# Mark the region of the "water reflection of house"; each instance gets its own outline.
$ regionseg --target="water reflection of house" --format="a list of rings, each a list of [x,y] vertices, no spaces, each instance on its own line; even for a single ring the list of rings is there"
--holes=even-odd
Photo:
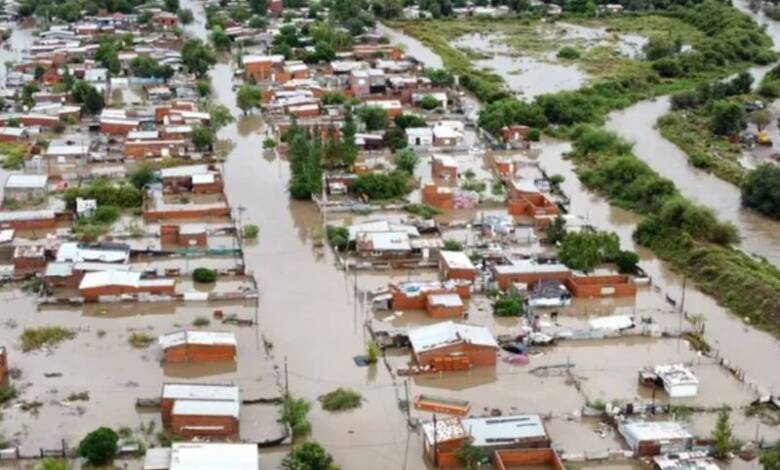
[[[511,415],[507,416],[468,418],[451,418],[423,423],[424,451],[426,458],[440,467],[445,468],[462,467],[456,454],[459,447],[468,441],[487,455],[491,455],[498,451],[505,451],[519,449],[549,449],[551,441],[539,415]]]
[[[239,416],[240,404],[238,387],[233,385],[189,384],[164,384],[162,392],[161,407],[161,415],[164,428],[176,436],[189,438],[197,437],[237,438],[239,431]]]
[[[466,370],[473,366],[495,366],[498,348],[498,344],[487,327],[475,325],[455,323],[451,321],[448,321],[418,328],[409,332],[409,339],[412,346],[413,356],[418,365],[432,367],[437,371],[460,370]]]

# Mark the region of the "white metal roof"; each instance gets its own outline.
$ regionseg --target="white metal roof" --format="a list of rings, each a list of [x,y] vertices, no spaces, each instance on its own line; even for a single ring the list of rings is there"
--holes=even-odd
[[[454,269],[469,269],[473,270],[475,267],[465,252],[461,251],[439,251],[440,255],[449,268]]]
[[[429,304],[436,306],[453,307],[459,307],[464,305],[459,295],[454,293],[449,293],[447,294],[433,294],[429,296]]]
[[[634,323],[633,319],[628,315],[614,315],[602,317],[592,319],[588,322],[591,328],[615,331],[631,327]]]
[[[180,166],[169,168],[165,168],[160,170],[160,174],[162,178],[167,178],[182,177],[191,176],[199,174],[205,174],[209,173],[209,169],[207,165],[203,164],[199,165],[194,165]]]
[[[13,174],[8,177],[5,186],[6,189],[42,189],[46,187],[48,179],[48,175],[37,175]]]
[[[162,398],[179,399],[187,399],[229,401],[238,401],[239,397],[239,390],[237,386],[233,385],[207,384],[164,384],[163,389]]]
[[[451,321],[443,322],[418,328],[411,331],[408,335],[413,348],[416,353],[437,349],[441,347],[456,343],[463,342],[481,346],[498,348],[498,344],[489,329],[483,326],[455,323]]]
[[[160,336],[158,342],[162,349],[166,349],[185,344],[214,345],[229,345],[236,346],[237,342],[234,333],[230,332],[198,331],[180,331]]]
[[[358,233],[389,232],[404,232],[411,237],[418,237],[419,235],[417,228],[411,225],[401,224],[395,224],[385,220],[378,220],[352,225],[348,228],[350,240],[355,240]]]
[[[93,288],[107,286],[120,286],[135,287],[139,285],[141,273],[136,271],[103,271],[89,272],[84,275],[79,286],[79,289]]]
[[[629,422],[624,424],[620,427],[627,438],[635,442],[663,440],[670,440],[689,439],[693,437],[679,422],[665,421],[648,422],[639,421],[634,422]]]
[[[682,364],[672,364],[668,365],[659,365],[654,367],[654,371],[663,381],[671,386],[684,385],[696,385],[700,382],[695,375],[686,367]]]
[[[61,244],[58,249],[56,257],[57,261],[98,261],[103,262],[126,263],[129,257],[129,249],[114,247],[102,247],[98,248],[85,246],[81,246],[76,242],[67,242]]]
[[[259,470],[259,460],[257,446],[253,444],[200,443],[173,443],[171,454],[170,470]]]
[[[185,400],[177,399],[174,403],[172,413],[175,415],[215,416],[230,416],[238,418],[239,414],[240,406],[238,401],[222,401],[200,400]]]
[[[507,443],[512,441],[533,438],[546,438],[547,436],[543,423],[538,415],[512,415],[508,416],[462,419],[461,423],[466,432],[472,437],[474,445],[478,447],[492,446],[497,442]]]
[[[523,260],[512,260],[512,263],[508,265],[497,265],[494,269],[499,274],[521,274],[544,273],[556,273],[560,272],[565,273],[571,271],[568,267],[562,264],[541,264],[531,260],[521,259]]]
[[[412,249],[408,234],[405,232],[372,232],[368,233],[360,233],[358,236],[358,242],[369,242],[372,250],[381,251],[393,251],[397,250],[402,251],[408,251]]]

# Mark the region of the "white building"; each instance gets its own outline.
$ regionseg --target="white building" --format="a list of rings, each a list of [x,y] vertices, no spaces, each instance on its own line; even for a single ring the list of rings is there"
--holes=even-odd
[[[182,442],[172,444],[172,448],[151,448],[147,450],[143,470],[211,470],[215,469],[226,470],[259,470],[259,460],[257,446],[253,444],[205,443],[190,443]]]
[[[695,397],[698,393],[698,387],[699,381],[695,375],[687,368],[682,364],[674,364],[670,365],[659,365],[654,368],[654,372],[663,384],[665,390],[669,396],[673,398],[686,397]]]

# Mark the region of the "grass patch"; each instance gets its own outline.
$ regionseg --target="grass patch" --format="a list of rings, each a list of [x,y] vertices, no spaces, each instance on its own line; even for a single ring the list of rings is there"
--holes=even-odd
[[[361,406],[362,401],[362,397],[359,393],[350,389],[338,388],[337,389],[319,397],[323,409],[329,411],[343,411],[357,408]]]
[[[131,346],[141,349],[146,348],[154,341],[154,337],[145,332],[135,331],[137,332],[132,332],[128,339]]]
[[[67,340],[73,339],[76,335],[75,331],[56,326],[48,326],[44,327],[38,327],[25,329],[20,338],[23,351],[27,352],[40,349],[46,347],[52,347]]]
[[[426,219],[430,219],[437,215],[441,214],[441,211],[433,207],[423,204],[407,204],[403,206],[403,210],[408,213],[414,215],[422,217]]]
[[[24,164],[24,159],[27,152],[27,148],[24,144],[8,143],[0,143],[0,154],[5,156],[2,161],[2,168],[8,170],[17,170],[22,168]]]

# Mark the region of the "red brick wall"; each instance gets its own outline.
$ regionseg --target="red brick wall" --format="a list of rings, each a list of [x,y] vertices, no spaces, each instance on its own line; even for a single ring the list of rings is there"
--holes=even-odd
[[[447,280],[460,279],[470,281],[474,281],[476,277],[476,269],[453,269],[448,266],[444,259],[440,257],[439,262],[439,270],[443,278]]]
[[[87,300],[92,301],[97,300],[98,297],[110,295],[133,294],[147,293],[161,295],[173,295],[175,292],[175,285],[153,286],[145,286],[141,288],[113,285],[91,288],[79,289],[80,294]]]
[[[586,298],[591,297],[626,297],[635,296],[637,291],[637,286],[629,276],[613,275],[593,275],[589,276],[573,276],[564,282],[574,297]],[[611,288],[615,290],[611,293],[601,291],[606,288]]]
[[[257,62],[252,62],[248,64],[245,64],[245,74],[247,78],[251,77],[258,82],[267,80],[271,78],[273,71],[273,65],[271,61]]]
[[[52,229],[56,227],[57,223],[54,217],[49,219],[43,219],[23,220],[9,221],[0,223],[0,229],[12,228],[16,230]]]
[[[46,260],[44,257],[36,258],[24,257],[19,258],[13,258],[13,264],[16,272],[20,273],[24,273],[43,272],[46,267]]]
[[[437,358],[444,358],[456,354],[461,353],[469,359],[470,363],[476,366],[495,366],[497,358],[497,350],[487,347],[461,343],[448,346],[429,351],[423,352],[417,355],[418,361],[422,365],[430,364]]]
[[[452,210],[454,207],[454,195],[452,192],[446,193],[439,193],[437,190],[437,186],[433,184],[427,184],[422,191],[422,197],[423,203],[436,208],[444,210]]]
[[[233,438],[238,437],[239,429],[239,421],[233,417],[227,416],[204,416],[182,415],[171,415],[170,426],[169,431],[175,435],[187,438],[200,437],[210,437]],[[199,426],[219,427],[219,429],[197,430],[187,428],[187,427]]]
[[[230,213],[230,209],[227,207],[220,207],[222,208],[200,209],[189,209],[162,211],[148,210],[144,212],[144,218],[148,221],[154,221],[168,219],[193,219],[191,220],[213,217],[229,217]]]
[[[181,145],[170,143],[162,143],[155,141],[125,142],[125,157],[137,158],[150,157],[158,157],[162,155],[162,150],[167,148],[171,156],[178,156]]]
[[[540,273],[506,274],[496,274],[496,280],[501,290],[509,289],[514,282],[526,283],[529,284],[537,282],[541,280],[554,280],[565,281],[572,275],[567,271],[565,272]]]
[[[548,448],[542,448],[538,449],[522,449],[500,450],[495,452],[493,460],[495,470],[508,470],[514,468],[522,468],[532,466],[545,466],[553,470],[564,470],[565,468],[555,450]]]
[[[230,345],[208,345],[187,344],[165,349],[165,361],[169,363],[200,363],[223,362],[230,362],[235,359],[236,351],[234,346]]]
[[[429,315],[434,318],[460,318],[463,316],[464,306],[435,306],[429,304],[427,310]]]
[[[457,184],[457,173],[458,169],[455,167],[448,167],[441,164],[438,160],[434,159],[432,165],[432,177],[436,179],[445,180],[447,181],[448,185]]]
[[[137,126],[133,123],[106,122],[101,122],[100,127],[101,132],[105,134],[112,135],[119,135],[126,136],[130,131],[134,130]]]

